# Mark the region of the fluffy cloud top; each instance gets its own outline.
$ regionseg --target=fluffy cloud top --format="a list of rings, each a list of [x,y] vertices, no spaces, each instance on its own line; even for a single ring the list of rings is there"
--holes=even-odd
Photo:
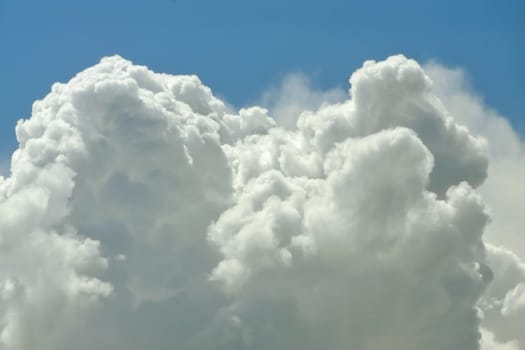
[[[8,350],[45,349],[276,349],[435,350],[515,349],[515,343],[501,343],[481,327],[480,297],[493,277],[482,236],[490,216],[476,188],[486,179],[489,154],[486,141],[459,125],[434,92],[432,81],[415,61],[397,55],[380,62],[368,61],[350,77],[350,95],[339,103],[314,102],[302,109],[298,98],[291,108],[274,96],[285,127],[264,108],[256,106],[233,112],[194,76],[160,75],[115,55],[82,72],[66,84],[54,84],[51,93],[33,106],[32,117],[17,124],[18,150],[13,154],[10,177],[0,179],[0,346]],[[505,295],[505,311],[523,303],[523,287],[511,285],[512,291]],[[335,93],[305,95],[341,100]]]

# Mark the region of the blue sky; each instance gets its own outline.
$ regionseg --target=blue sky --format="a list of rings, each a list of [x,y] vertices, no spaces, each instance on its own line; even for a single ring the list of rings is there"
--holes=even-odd
[[[523,133],[525,126],[522,104],[525,99],[525,2],[519,0],[497,1],[376,1],[216,0],[84,1],[48,0],[44,1],[0,0],[0,93],[2,100],[0,138],[0,157],[5,158],[15,147],[14,126],[17,119],[29,116],[32,102],[45,96],[54,81],[66,81],[79,71],[97,62],[104,55],[119,54],[137,63],[146,65],[157,71],[173,73],[195,73],[218,94],[237,106],[247,105],[258,100],[262,92],[289,72],[302,72],[309,76],[317,87],[347,86],[348,76],[367,59],[383,59],[392,54],[402,53],[421,62],[436,60],[448,66],[463,68],[469,75],[472,85],[491,107],[509,118],[515,127]]]

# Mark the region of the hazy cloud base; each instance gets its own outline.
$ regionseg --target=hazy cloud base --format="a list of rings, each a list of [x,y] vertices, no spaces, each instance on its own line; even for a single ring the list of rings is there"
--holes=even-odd
[[[8,350],[51,349],[336,349],[375,350],[385,349],[516,350],[525,343],[519,331],[525,323],[525,246],[518,214],[525,202],[518,175],[525,170],[523,143],[504,119],[486,108],[468,88],[461,72],[432,64],[424,68],[400,55],[381,62],[368,61],[351,76],[349,96],[339,90],[315,91],[302,76],[293,75],[263,97],[270,110],[257,106],[233,111],[194,76],[160,75],[115,55],[82,72],[66,84],[54,84],[50,94],[34,104],[32,117],[17,124],[18,150],[13,154],[10,177],[0,179],[0,346]],[[483,242],[484,230],[493,246]]]

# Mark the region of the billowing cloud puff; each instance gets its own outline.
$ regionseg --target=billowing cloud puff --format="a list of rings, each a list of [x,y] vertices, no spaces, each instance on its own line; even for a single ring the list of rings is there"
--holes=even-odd
[[[512,341],[504,343],[501,343],[496,340],[493,334],[484,329],[481,331],[482,335],[482,341],[481,350],[520,350],[516,341]]]
[[[368,61],[350,77],[350,97],[339,103],[315,103],[304,111],[279,105],[288,125],[282,127],[266,108],[255,106],[233,112],[195,77],[158,74],[115,55],[82,72],[66,84],[55,84],[50,94],[33,105],[32,117],[16,125],[19,149],[13,154],[10,177],[0,179],[0,346],[9,350],[43,349],[293,349],[418,350],[513,349],[514,343],[499,343],[489,331],[481,330],[480,297],[493,277],[482,235],[490,216],[476,188],[487,178],[487,142],[457,123],[435,94],[431,80],[416,62],[398,55],[381,62]],[[504,297],[508,309],[520,306],[524,291],[520,285]]]
[[[512,128],[508,121],[494,110],[484,105],[482,98],[475,94],[469,86],[467,74],[459,69],[450,69],[435,63],[425,64],[425,70],[434,81],[434,91],[460,123],[466,124],[471,131],[488,139],[488,150],[489,164],[487,181],[479,188],[490,212],[491,221],[486,230],[485,239],[492,244],[488,247],[488,262],[493,270],[495,277],[480,304],[484,314],[483,322],[497,337],[508,341],[519,340],[521,347],[525,346],[525,337],[523,330],[525,323],[525,308],[523,308],[523,283],[525,283],[525,243],[524,234],[525,220],[522,214],[525,203],[525,188],[522,184],[522,180],[525,175],[525,141]]]

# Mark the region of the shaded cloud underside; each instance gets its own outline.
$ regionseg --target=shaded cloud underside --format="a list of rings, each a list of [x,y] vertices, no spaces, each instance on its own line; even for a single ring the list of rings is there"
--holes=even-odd
[[[432,80],[416,62],[397,55],[380,62],[368,61],[350,77],[351,90],[345,99],[335,90],[326,93],[311,91],[298,76],[288,81],[282,93],[274,91],[265,98],[274,104],[270,111],[258,106],[232,111],[195,77],[158,74],[115,55],[82,72],[66,84],[54,84],[50,94],[34,104],[32,116],[16,126],[19,149],[13,154],[10,177],[0,179],[0,346],[9,350],[42,349],[294,349],[417,350],[518,349],[518,330],[524,319],[525,273],[520,258],[504,248],[485,244],[481,238],[489,220],[489,211],[478,192],[498,201],[496,188],[505,177],[497,171],[502,160],[482,126],[487,120],[502,124],[496,115],[484,114],[474,122],[455,118],[455,110],[475,114],[457,99],[473,97],[462,90],[447,90],[438,77],[453,74],[436,65],[427,67]],[[520,161],[523,154],[519,146],[514,154]]]

